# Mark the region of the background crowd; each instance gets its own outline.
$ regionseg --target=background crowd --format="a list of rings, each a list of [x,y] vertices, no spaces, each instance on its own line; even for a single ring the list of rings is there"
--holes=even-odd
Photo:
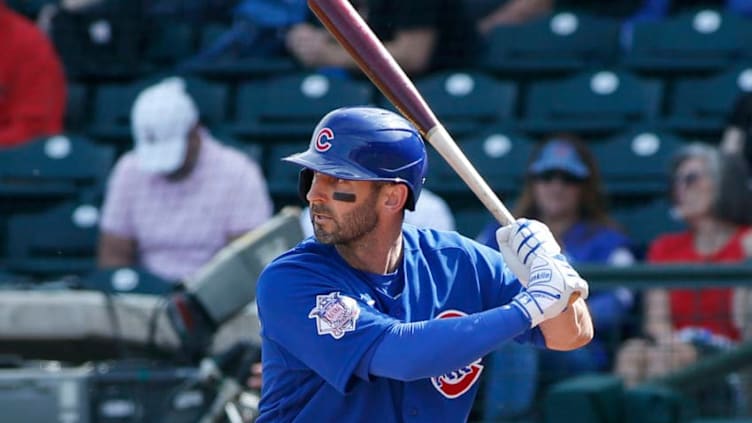
[[[262,224],[285,205],[297,205],[295,175],[278,167],[279,158],[307,144],[311,124],[329,109],[364,101],[391,107],[369,84],[350,57],[320,25],[302,0],[0,0],[0,208],[6,228],[0,229],[0,276],[38,282],[68,276],[68,269],[23,268],[17,257],[36,253],[19,250],[13,224],[21,215],[42,222],[69,206],[77,212],[63,222],[89,234],[89,242],[74,253],[91,261],[73,270],[80,276],[97,268],[134,266],[172,283],[187,279],[229,242]],[[738,263],[752,258],[752,199],[748,166],[752,161],[752,1],[746,0],[419,0],[351,0],[353,4],[438,111],[462,146],[482,145],[472,160],[484,175],[517,174],[512,181],[488,180],[517,216],[539,219],[549,226],[572,263],[629,266],[635,263]],[[492,354],[478,415],[488,420],[536,417],[535,403],[553,383],[587,372],[616,373],[630,387],[746,341],[745,318],[751,306],[745,287],[703,287],[639,290],[620,286],[594,290],[588,302],[596,328],[596,339],[585,348],[564,353],[511,345]],[[406,214],[408,223],[459,232],[495,248],[496,224],[468,190],[437,176],[442,159],[433,154],[426,188],[415,212]],[[104,150],[104,172],[69,191],[55,191],[54,198],[10,186],[20,178],[3,165],[20,157],[46,164],[88,148]],[[749,412],[741,388],[722,386],[729,392],[729,414]],[[79,161],[63,172],[32,168],[27,173],[69,177],[88,165]],[[585,30],[589,45],[565,40]],[[94,218],[80,211],[83,204],[94,207]],[[27,226],[21,237],[28,240],[35,228]],[[310,234],[310,223],[303,212],[304,233]],[[437,104],[441,98],[451,99],[447,108]],[[481,93],[485,77],[493,87]],[[542,91],[545,105],[535,103]]]

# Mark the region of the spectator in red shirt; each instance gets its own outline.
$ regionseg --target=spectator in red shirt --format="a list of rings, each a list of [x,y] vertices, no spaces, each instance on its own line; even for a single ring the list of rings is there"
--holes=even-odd
[[[738,262],[752,257],[749,247],[752,238],[750,193],[746,183],[748,173],[746,164],[739,156],[723,155],[716,148],[701,144],[691,144],[678,151],[672,170],[672,198],[677,212],[686,223],[688,229],[684,232],[661,235],[652,242],[648,252],[648,261],[654,263],[713,263]],[[633,385],[645,379],[662,375],[691,363],[703,354],[728,347],[740,338],[739,328],[733,317],[733,289],[724,287],[709,287],[694,289],[651,289],[644,294],[644,328],[645,338],[628,340],[618,354],[616,372],[625,378],[626,385]]]
[[[47,38],[32,22],[11,10],[0,0],[0,44],[2,51],[0,55],[0,147],[9,147],[21,144],[36,137],[56,134],[62,132],[66,96],[65,79],[62,65],[52,44]]]

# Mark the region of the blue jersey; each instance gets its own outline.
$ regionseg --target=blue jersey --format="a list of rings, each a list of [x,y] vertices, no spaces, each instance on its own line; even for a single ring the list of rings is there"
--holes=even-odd
[[[448,369],[445,375],[407,382],[368,375],[369,354],[388,328],[398,323],[462,316],[507,304],[523,288],[507,268],[498,252],[454,233],[423,229],[405,225],[403,229],[403,264],[394,275],[375,275],[353,269],[339,255],[333,246],[320,244],[311,237],[273,261],[260,276],[257,298],[261,327],[264,382],[258,422],[396,422],[466,421],[469,415],[484,365],[481,358],[461,369]],[[542,339],[539,328],[523,332],[516,340],[540,343]]]

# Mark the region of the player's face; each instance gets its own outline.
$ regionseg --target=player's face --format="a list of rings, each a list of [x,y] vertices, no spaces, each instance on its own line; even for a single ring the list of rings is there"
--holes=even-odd
[[[715,195],[715,189],[705,161],[699,158],[690,158],[681,163],[675,172],[673,186],[676,204],[679,212],[685,220],[692,220],[706,216],[712,213],[712,206]]]
[[[378,191],[373,182],[344,180],[315,172],[311,188],[307,196],[310,206],[310,213],[314,234],[318,241],[327,244],[350,244],[359,240],[374,230],[378,224],[379,220],[377,209]],[[354,202],[334,200],[335,193],[354,195]]]

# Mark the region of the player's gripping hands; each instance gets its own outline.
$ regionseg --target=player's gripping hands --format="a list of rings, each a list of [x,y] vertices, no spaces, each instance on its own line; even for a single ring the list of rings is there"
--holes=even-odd
[[[518,307],[529,319],[533,328],[545,320],[558,316],[566,309],[571,295],[578,292],[583,299],[587,298],[589,292],[588,285],[571,266],[561,253],[561,249],[546,225],[538,221],[525,219],[518,220],[499,229],[496,234],[500,251],[507,264],[526,288],[513,299],[512,304]]]

